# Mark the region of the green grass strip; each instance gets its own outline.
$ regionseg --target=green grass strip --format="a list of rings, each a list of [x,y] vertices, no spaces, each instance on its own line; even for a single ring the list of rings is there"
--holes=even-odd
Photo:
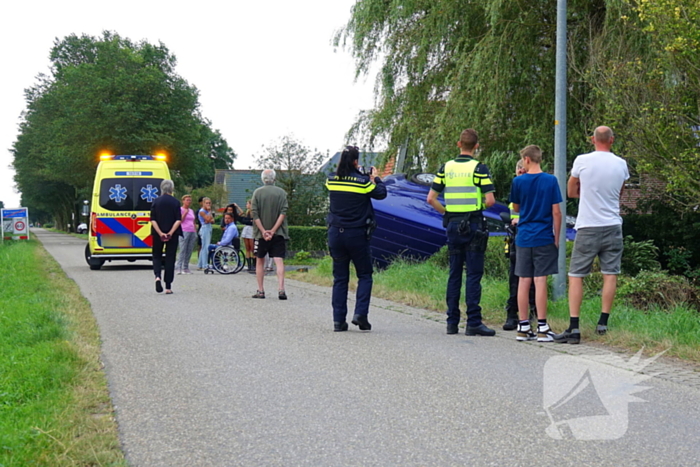
[[[43,465],[49,466],[126,465],[119,447],[114,419],[99,359],[99,336],[87,301],[81,296],[75,283],[67,279],[58,265],[36,240],[17,242],[5,242],[0,248],[0,269],[2,276],[0,287],[0,467]]]
[[[700,363],[700,312],[689,307],[681,305],[666,309],[657,308],[647,311],[636,309],[618,298],[615,303],[608,323],[609,330],[606,336],[599,336],[594,332],[601,310],[600,297],[584,298],[581,310],[581,331],[584,342],[596,342],[625,350],[636,351],[644,347],[646,354],[653,354],[669,349],[665,355]],[[446,309],[445,298],[448,270],[429,261],[419,263],[397,260],[385,270],[374,272],[373,296],[387,299],[435,312],[430,318],[444,322]],[[482,280],[482,313],[484,321],[492,327],[499,328],[505,320],[505,306],[509,294],[507,276],[489,275],[487,270]],[[318,267],[306,273],[291,273],[288,277],[327,286],[332,286],[332,260],[328,256],[319,262]],[[548,321],[556,332],[560,332],[569,326],[568,300],[564,299],[557,301],[550,301],[548,305]],[[462,310],[466,310],[463,282],[462,297]],[[355,289],[357,281],[352,275],[351,288]]]

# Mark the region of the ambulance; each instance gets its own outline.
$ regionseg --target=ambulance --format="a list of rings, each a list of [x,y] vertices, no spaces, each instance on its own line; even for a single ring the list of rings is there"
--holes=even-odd
[[[114,155],[102,154],[97,169],[90,206],[88,241],[85,252],[85,258],[91,270],[99,270],[106,261],[123,260],[131,261],[152,259],[152,246],[150,212],[152,203],[160,194],[160,184],[165,179],[171,179],[165,155]]]

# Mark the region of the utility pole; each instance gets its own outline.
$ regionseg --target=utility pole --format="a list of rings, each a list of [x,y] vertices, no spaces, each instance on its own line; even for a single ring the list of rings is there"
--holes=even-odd
[[[561,205],[562,221],[560,227],[560,238],[558,262],[559,273],[554,277],[553,299],[558,300],[566,295],[566,201],[567,197],[566,182],[567,120],[567,28],[567,0],[557,0],[556,62],[555,103],[555,118],[554,171],[559,183],[559,187],[563,198]]]

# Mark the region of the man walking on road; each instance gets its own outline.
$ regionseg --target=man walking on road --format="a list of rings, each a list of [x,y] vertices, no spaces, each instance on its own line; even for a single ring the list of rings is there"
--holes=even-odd
[[[172,294],[171,285],[174,279],[175,262],[179,236],[181,235],[181,214],[179,201],[173,197],[174,187],[172,180],[163,180],[160,185],[162,195],[153,201],[150,214],[152,242],[152,261],[155,278],[155,284],[156,292],[161,293],[163,289],[161,278],[161,271],[164,265],[165,273],[164,277],[166,294]],[[165,260],[163,265],[163,249],[165,249]]]
[[[268,253],[275,263],[278,282],[278,298],[285,301],[287,297],[284,286],[284,257],[286,253],[286,242],[289,238],[286,217],[288,206],[286,191],[274,185],[276,174],[273,169],[264,169],[261,175],[263,186],[254,191],[251,206],[254,228],[254,254],[256,258],[256,273],[258,289],[253,298],[264,299],[265,295],[264,289],[265,257]]]
[[[443,215],[443,224],[446,229],[450,269],[446,295],[447,309],[447,334],[457,334],[461,314],[459,306],[464,266],[466,261],[467,275],[466,287],[467,321],[465,334],[471,336],[475,335],[494,336],[496,332],[482,324],[480,301],[481,297],[481,279],[483,275],[485,251],[488,239],[488,232],[482,210],[493,205],[495,201],[493,184],[487,167],[473,158],[474,152],[478,147],[478,136],[475,130],[467,129],[462,132],[457,145],[460,149],[460,154],[457,158],[446,163],[439,169],[427,198],[427,202]],[[443,192],[446,206],[442,206],[437,197]]]
[[[569,295],[570,325],[568,329],[554,338],[555,342],[576,344],[580,343],[579,317],[583,294],[583,278],[590,274],[593,261],[598,255],[603,276],[602,312],[595,331],[603,336],[607,331],[607,323],[614,299],[623,250],[622,221],[619,212],[620,196],[629,174],[626,162],[611,152],[614,136],[612,130],[604,125],[596,128],[591,139],[596,151],[587,154],[579,155],[575,160],[567,186],[567,193],[570,198],[580,198],[579,209],[575,227],[577,232],[569,270]]]

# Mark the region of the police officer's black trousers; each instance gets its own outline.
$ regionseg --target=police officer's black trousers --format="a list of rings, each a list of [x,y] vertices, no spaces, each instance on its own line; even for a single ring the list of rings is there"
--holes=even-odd
[[[330,227],[328,233],[328,240],[330,253],[333,259],[333,272],[334,280],[332,294],[333,322],[345,322],[347,315],[347,303],[348,285],[350,277],[350,261],[354,265],[358,279],[358,284],[356,294],[355,315],[367,316],[370,302],[373,281],[372,277],[373,271],[368,240],[365,228],[355,228],[349,229]]]

